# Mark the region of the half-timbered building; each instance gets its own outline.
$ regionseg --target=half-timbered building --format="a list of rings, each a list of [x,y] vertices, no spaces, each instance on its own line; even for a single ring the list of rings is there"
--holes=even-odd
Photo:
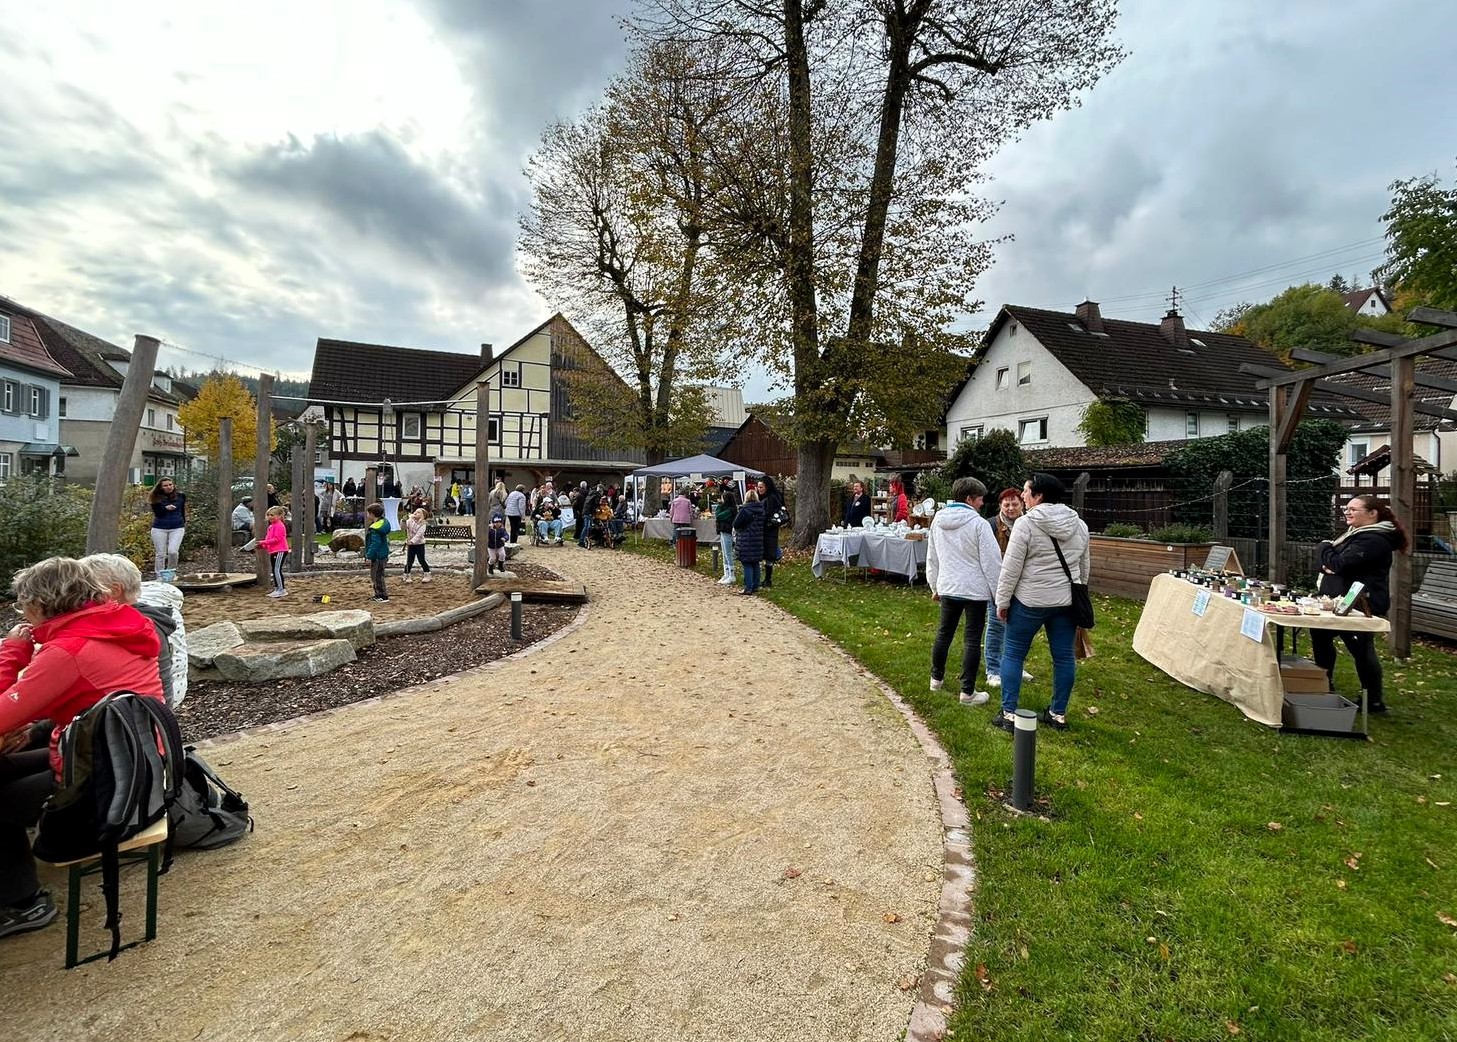
[[[497,356],[486,343],[476,355],[320,338],[317,343],[310,386],[310,401],[323,410],[329,433],[329,458],[337,467],[339,481],[363,479],[370,467],[405,487],[447,486],[454,481],[490,484],[498,479],[531,487],[551,477],[558,482],[614,479],[644,463],[642,447],[600,448],[584,437],[574,416],[566,373],[580,369],[594,370],[621,384],[625,396],[632,392],[561,314],[554,315]],[[484,483],[476,477],[477,383],[483,378],[489,386],[489,472]]]

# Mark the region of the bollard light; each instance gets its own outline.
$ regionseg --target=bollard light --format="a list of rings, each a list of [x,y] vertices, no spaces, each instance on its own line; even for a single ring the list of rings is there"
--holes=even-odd
[[[511,602],[511,633],[512,639],[519,642],[523,640],[522,629],[523,598],[521,592],[512,592],[510,596]]]
[[[1033,711],[1019,708],[1015,713],[1014,721],[1012,807],[1019,811],[1026,811],[1030,808],[1034,784],[1037,717]]]

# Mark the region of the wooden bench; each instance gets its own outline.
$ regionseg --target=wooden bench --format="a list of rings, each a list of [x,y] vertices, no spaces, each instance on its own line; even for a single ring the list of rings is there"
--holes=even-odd
[[[119,950],[124,950],[155,939],[158,886],[163,851],[168,835],[168,820],[165,816],[146,830],[120,843],[118,849],[121,863],[142,862],[147,863],[147,888],[145,938],[121,945]],[[67,931],[65,968],[69,969],[110,955],[109,949],[78,959],[79,946],[81,881],[83,877],[101,873],[101,861],[98,855],[72,861],[51,863],[56,867],[68,868]]]
[[[474,531],[470,526],[462,525],[438,524],[426,526],[425,538],[432,541],[455,540],[474,540]]]
[[[1457,641],[1457,560],[1439,560],[1430,563],[1419,586],[1412,595],[1412,630]]]

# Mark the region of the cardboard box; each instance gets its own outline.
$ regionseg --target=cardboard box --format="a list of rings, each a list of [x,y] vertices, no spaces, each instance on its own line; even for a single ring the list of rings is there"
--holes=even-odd
[[[1297,656],[1285,656],[1280,659],[1280,668],[1282,676],[1322,679],[1326,678],[1326,672],[1307,657]]]

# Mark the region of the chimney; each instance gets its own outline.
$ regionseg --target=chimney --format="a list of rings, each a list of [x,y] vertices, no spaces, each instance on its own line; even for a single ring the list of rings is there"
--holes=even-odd
[[[1078,304],[1075,309],[1076,316],[1087,331],[1091,333],[1100,333],[1105,332],[1098,302],[1085,299],[1082,303]]]
[[[1189,340],[1182,317],[1176,310],[1170,309],[1161,322],[1159,328],[1161,335],[1175,347],[1184,348],[1189,347]]]
[[[493,359],[493,345],[489,343],[481,343],[480,347],[481,351],[481,360],[484,365],[490,364]]]

